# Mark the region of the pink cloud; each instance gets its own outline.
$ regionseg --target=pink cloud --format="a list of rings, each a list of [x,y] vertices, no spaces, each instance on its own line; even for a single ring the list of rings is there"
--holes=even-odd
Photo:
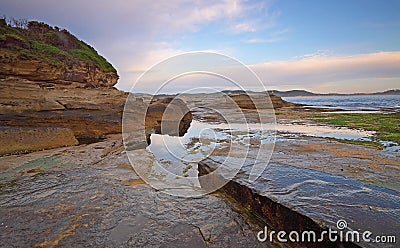
[[[328,83],[336,82],[345,80],[360,79],[368,79],[385,77],[388,78],[396,78],[400,77],[400,51],[394,51],[392,52],[381,52],[348,56],[325,57],[323,56],[285,61],[276,61],[254,64],[250,66],[266,84],[278,84],[276,83],[299,85],[303,84]]]

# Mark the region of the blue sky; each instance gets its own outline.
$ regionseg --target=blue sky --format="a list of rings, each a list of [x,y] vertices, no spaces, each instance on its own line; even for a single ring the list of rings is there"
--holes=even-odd
[[[323,1],[311,0],[307,1],[285,0],[263,1],[190,1],[185,0],[155,1],[136,0],[132,1],[117,0],[113,1],[100,0],[96,1],[18,0],[1,0],[0,12],[10,17],[40,20],[67,29],[93,46],[116,67],[121,78],[117,87],[126,91],[142,73],[161,60],[183,52],[204,50],[222,53],[237,59],[250,66],[259,76],[266,87],[272,89],[304,89],[316,92],[369,92],[400,88],[400,1],[372,1],[368,0],[334,1]]]
[[[253,25],[254,31],[242,32],[235,32],[223,31],[226,27],[224,20],[208,25],[180,40],[180,45],[187,49],[203,50],[212,47],[219,49],[227,48],[233,50],[236,56],[250,63],[262,62],[269,59],[275,60],[290,59],[308,54],[347,55],[385,51],[397,51],[400,47],[400,1],[316,1],[302,1],[280,0],[265,2],[272,7],[252,11],[248,18],[249,21],[256,20]]]

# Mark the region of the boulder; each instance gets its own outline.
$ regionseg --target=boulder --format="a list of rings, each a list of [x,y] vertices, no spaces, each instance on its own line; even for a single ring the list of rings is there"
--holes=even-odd
[[[242,94],[235,94],[228,96],[233,100],[234,100],[241,109],[255,109],[259,108],[264,109],[268,109],[273,107],[275,109],[289,107],[295,107],[300,105],[292,103],[291,103],[284,100],[280,97],[273,94],[269,94],[270,101],[266,100],[268,96],[267,93],[263,93],[253,94],[249,95],[245,93],[240,93]],[[272,102],[272,107],[271,105]]]
[[[150,143],[150,137],[151,133],[162,134],[166,134],[174,136],[183,136],[187,131],[190,126],[192,119],[192,114],[184,101],[178,98],[168,97],[163,98],[156,98],[151,101],[148,107],[146,113],[145,122],[146,138],[149,145]]]

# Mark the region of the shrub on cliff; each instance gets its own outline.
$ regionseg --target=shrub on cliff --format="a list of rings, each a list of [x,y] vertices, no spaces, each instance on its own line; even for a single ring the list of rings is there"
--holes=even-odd
[[[3,54],[8,54],[13,55],[21,59],[43,61],[52,65],[57,66],[81,61],[91,63],[97,66],[105,72],[116,72],[115,68],[91,46],[80,40],[63,28],[61,31],[58,27],[52,27],[42,22],[33,21],[17,20],[13,19],[7,22],[6,18],[0,18],[0,49],[3,50]]]

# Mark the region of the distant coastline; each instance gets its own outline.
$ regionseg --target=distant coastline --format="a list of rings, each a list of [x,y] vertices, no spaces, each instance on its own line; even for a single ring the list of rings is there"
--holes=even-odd
[[[303,90],[291,90],[285,91],[273,90],[269,90],[266,92],[282,97],[301,97],[324,96],[365,96],[372,95],[370,96],[395,95],[400,95],[400,89],[385,90],[387,91],[368,93],[346,93],[348,94],[342,93],[314,93],[309,91]],[[158,96],[164,96],[169,97],[167,96],[185,95],[194,96],[215,95],[220,95],[221,93],[226,94],[241,94],[246,93],[250,94],[255,93],[262,93],[262,91],[255,91],[233,90],[222,90],[221,92],[207,93],[185,93],[181,94],[173,93],[169,93],[158,94]],[[148,93],[138,92],[134,92],[135,95],[139,97],[142,96],[153,96]]]
[[[364,93],[351,93],[347,94],[341,93],[315,93],[304,90],[297,90],[281,91],[275,90],[269,91],[269,92],[281,97],[287,97],[308,96],[350,96],[355,95],[353,96],[360,95],[400,95],[400,89],[391,89],[393,90],[382,91],[384,92]]]

